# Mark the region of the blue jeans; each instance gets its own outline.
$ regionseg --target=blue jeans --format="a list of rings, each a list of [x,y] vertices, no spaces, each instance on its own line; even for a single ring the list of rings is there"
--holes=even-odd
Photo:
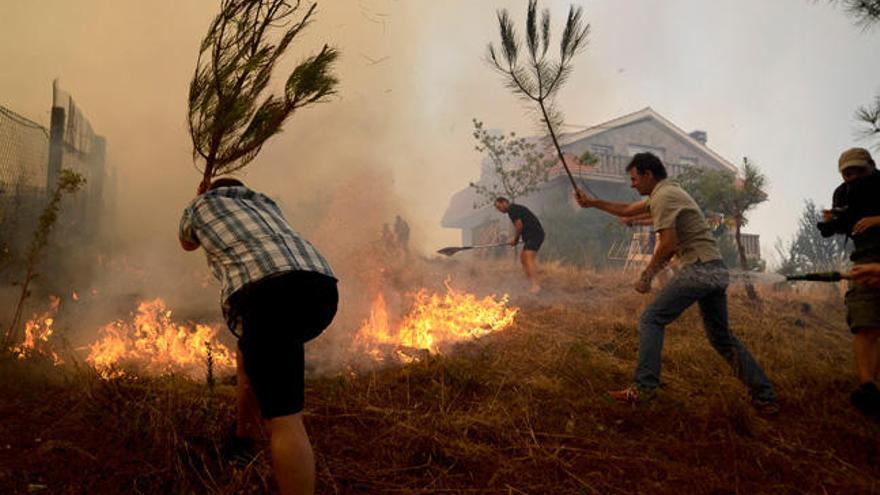
[[[639,388],[652,390],[660,385],[661,354],[666,326],[675,320],[689,307],[696,302],[699,306],[707,338],[713,347],[731,366],[737,378],[749,388],[752,398],[760,400],[775,400],[775,395],[773,386],[758,363],[738,338],[732,334],[729,328],[726,289],[729,282],[728,271],[721,260],[685,266],[660,290],[656,297],[641,315],[639,326],[639,357],[634,381]]]

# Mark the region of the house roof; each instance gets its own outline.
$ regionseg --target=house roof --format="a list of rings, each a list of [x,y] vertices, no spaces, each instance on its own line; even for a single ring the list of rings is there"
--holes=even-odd
[[[581,140],[601,134],[626,125],[632,124],[645,119],[652,119],[667,128],[684,141],[701,150],[731,171],[738,174],[737,167],[707,146],[695,139],[686,132],[658,113],[649,106],[640,110],[599,124],[574,133],[563,134],[560,138],[560,144],[565,145],[574,143]]]
[[[481,199],[472,187],[466,187],[453,195],[441,221],[441,226],[448,228],[462,228],[471,227],[480,223],[484,217],[489,215],[489,207],[484,207],[477,209],[474,208],[474,204]]]
[[[695,139],[686,132],[649,107],[640,110],[585,129],[574,133],[568,133],[560,136],[560,144],[564,146],[647,119],[652,119],[685,142],[704,153],[725,168],[739,176],[737,167],[708,147]],[[453,195],[441,221],[442,226],[448,228],[471,228],[485,221],[495,210],[491,206],[475,209],[473,203],[479,199],[473,188],[466,187]],[[564,158],[574,174],[579,176],[578,171],[589,172],[592,180],[616,182],[624,182],[624,178],[615,176],[603,176],[591,170],[595,167],[582,164],[577,157],[569,153],[565,153]],[[551,171],[551,181],[562,174],[562,167],[557,163]]]

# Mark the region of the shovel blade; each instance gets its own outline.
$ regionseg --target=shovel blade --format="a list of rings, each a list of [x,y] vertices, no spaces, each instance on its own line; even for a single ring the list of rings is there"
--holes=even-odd
[[[469,247],[447,247],[436,251],[440,254],[446,255],[447,256],[451,256],[462,250],[469,249]]]

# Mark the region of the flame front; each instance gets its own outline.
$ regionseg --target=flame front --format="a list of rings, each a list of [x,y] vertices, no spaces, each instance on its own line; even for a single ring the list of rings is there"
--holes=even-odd
[[[200,324],[189,326],[174,323],[171,317],[171,311],[166,309],[161,299],[140,303],[132,323],[117,321],[101,327],[99,340],[90,346],[90,352],[86,360],[104,377],[122,376],[125,368],[132,367],[143,373],[158,375],[180,373],[195,377],[205,373],[209,352],[215,372],[235,370],[235,361],[229,349],[215,340],[218,328]]]
[[[22,343],[16,346],[12,347],[11,351],[13,355],[20,359],[24,359],[30,356],[39,354],[50,358],[54,364],[61,364],[63,361],[53,348],[49,340],[53,333],[54,316],[57,312],[60,304],[60,298],[50,294],[50,307],[47,312],[39,316],[35,316],[25,324],[24,337]]]
[[[373,303],[369,319],[364,322],[356,335],[355,342],[374,358],[381,359],[381,346],[400,348],[424,349],[439,354],[443,345],[479,337],[508,328],[513,322],[519,308],[507,308],[508,298],[507,294],[497,300],[493,295],[479,300],[475,295],[454,289],[447,282],[445,295],[429,294],[425,288],[414,293],[412,309],[403,319],[396,330],[392,330],[384,297],[380,291]],[[403,356],[398,352],[398,358]]]

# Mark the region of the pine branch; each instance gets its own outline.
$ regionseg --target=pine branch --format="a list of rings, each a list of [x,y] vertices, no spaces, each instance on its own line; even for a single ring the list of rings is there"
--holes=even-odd
[[[190,84],[188,121],[194,160],[204,162],[203,183],[216,176],[241,169],[254,159],[268,139],[281,131],[284,123],[296,110],[323,101],[333,93],[338,81],[331,73],[339,52],[325,45],[319,53],[300,62],[289,74],[282,95],[270,94],[264,97],[277,64],[298,35],[312,22],[317,6],[313,3],[300,15],[301,2],[284,0],[224,0],[201,45],[193,78]]]
[[[855,118],[864,126],[859,132],[861,139],[872,139],[880,137],[880,95],[877,95],[872,106],[867,106],[861,107],[856,111]],[[880,152],[880,139],[876,139],[875,148]]]
[[[510,16],[506,9],[497,11],[501,51],[504,57],[504,63],[500,60],[494,45],[489,44],[488,59],[491,67],[505,77],[505,84],[517,96],[532,104],[537,105],[541,122],[545,125],[558,157],[574,188],[578,187],[565,161],[558,139],[556,129],[563,121],[563,116],[554,104],[553,99],[566,80],[571,70],[571,64],[575,55],[585,47],[590,25],[582,22],[582,8],[571,6],[560,44],[560,60],[555,62],[546,60],[546,53],[550,42],[549,11],[545,9],[542,13],[539,34],[537,8],[537,0],[529,0],[526,23],[526,42],[528,49],[528,62],[522,65],[519,60],[519,41]]]

